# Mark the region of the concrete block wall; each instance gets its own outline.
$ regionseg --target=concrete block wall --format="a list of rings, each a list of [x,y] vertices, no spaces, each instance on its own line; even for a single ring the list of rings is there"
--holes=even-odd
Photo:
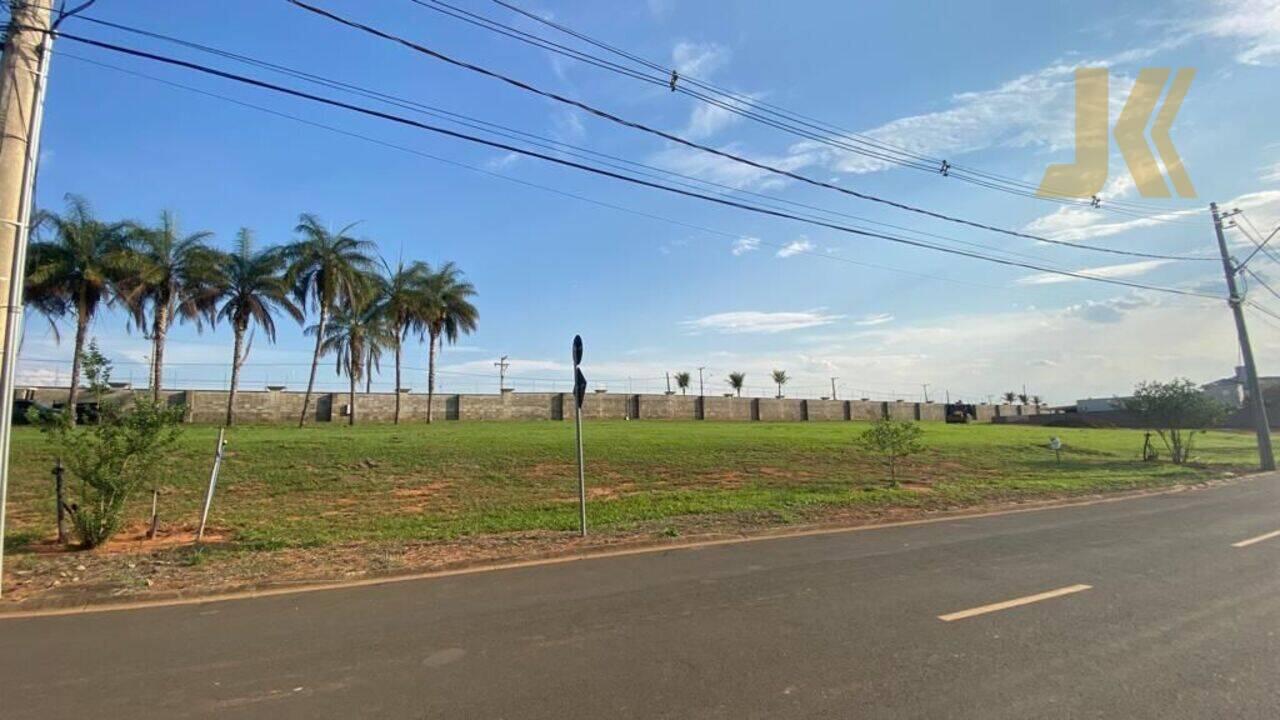
[[[896,420],[907,421],[913,421],[917,419],[916,403],[898,402],[889,402],[885,403],[886,413],[886,417]]]
[[[756,419],[756,413],[754,400],[750,398],[726,397],[716,397],[708,396],[703,399],[704,420],[719,421],[748,421]]]
[[[582,419],[611,420],[620,420],[635,416],[629,412],[634,405],[633,394],[588,393],[584,398],[582,409]],[[574,417],[573,408],[573,396],[565,393],[563,403],[564,411],[564,419],[572,421]]]
[[[849,402],[837,400],[804,400],[806,419],[810,421],[841,421],[849,419]]]
[[[804,413],[803,400],[784,398],[755,398],[757,405],[756,420],[774,422],[789,421],[801,421],[805,419]]]
[[[457,411],[457,419],[470,421],[517,420],[544,420],[559,419],[563,409],[563,393],[519,393],[508,391],[497,395],[456,395]]]
[[[698,400],[697,396],[677,395],[636,395],[637,410],[636,417],[646,419],[673,420],[688,420],[699,419]]]
[[[946,416],[946,408],[945,404],[935,403],[922,403],[916,404],[917,409],[917,420],[928,422],[945,422]]]
[[[873,421],[881,419],[887,416],[886,403],[877,401],[861,400],[849,401],[849,414],[851,420],[860,421]]]
[[[636,419],[787,422],[808,421],[874,421],[885,417],[926,422],[944,422],[945,405],[934,403],[887,402],[863,400],[839,400],[591,393],[584,398],[583,417],[590,420]],[[433,397],[433,418],[444,421],[574,420],[573,399],[568,393],[520,393],[508,391],[497,395],[467,394],[441,394]],[[296,423],[302,404],[304,392],[244,390],[237,393],[237,423]],[[161,395],[167,403],[186,406],[186,419],[191,422],[213,424],[224,422],[228,392],[224,391],[190,390],[167,390]],[[395,394],[357,392],[355,399],[357,422],[391,422],[394,418]],[[308,415],[311,422],[342,422],[347,418],[348,393],[313,393]],[[1039,407],[1010,405],[978,405],[978,421],[989,422],[1038,414]],[[15,396],[51,405],[65,403],[65,387],[16,388]],[[421,421],[427,417],[426,394],[401,393],[401,418],[405,421]],[[125,390],[111,394],[117,401],[148,394],[146,390]]]

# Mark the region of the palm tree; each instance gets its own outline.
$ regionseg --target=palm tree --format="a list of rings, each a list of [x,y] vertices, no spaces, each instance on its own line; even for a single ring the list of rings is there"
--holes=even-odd
[[[448,262],[437,271],[430,273],[424,289],[423,305],[425,325],[429,344],[427,423],[432,422],[435,379],[435,365],[438,342],[446,341],[454,343],[459,335],[472,332],[477,328],[478,311],[470,300],[476,293],[472,284],[462,280],[462,273],[452,262]]]
[[[76,321],[74,348],[67,405],[70,423],[74,424],[82,357],[87,331],[97,311],[115,300],[115,281],[119,276],[126,224],[108,223],[96,219],[88,202],[80,196],[67,194],[65,213],[40,211],[36,225],[52,228],[53,238],[32,243],[28,250],[25,293],[25,302],[40,311],[50,315],[74,312]]]
[[[168,331],[174,321],[193,321],[200,330],[205,320],[213,323],[219,294],[216,278],[222,254],[207,245],[213,233],[202,231],[183,236],[179,230],[175,215],[167,210],[161,213],[157,227],[133,226],[129,235],[130,252],[126,255],[127,275],[122,277],[121,294],[136,326],[152,339],[151,371],[150,384],[154,401],[158,400],[162,386],[164,351]]]
[[[365,356],[363,365],[365,384],[364,394],[370,395],[373,375],[381,372],[381,359],[384,351],[393,344],[387,335],[380,333],[369,336],[365,344]],[[387,320],[381,313],[379,307],[382,298],[387,291],[387,278],[376,274],[370,276],[366,298],[364,302],[366,311],[371,315],[370,321],[380,323],[383,328],[387,328]]]
[[[1006,403],[1011,404],[1015,403],[1017,399],[1017,393],[1012,391],[1008,391],[1003,394],[1003,398]]]
[[[354,238],[347,234],[354,225],[349,225],[333,233],[313,214],[303,213],[294,231],[302,237],[280,250],[289,266],[286,275],[298,304],[304,308],[309,306],[317,313],[316,340],[307,388],[298,426],[304,426],[314,388],[317,368],[330,315],[339,307],[357,306],[366,294],[374,264],[369,254],[373,247],[371,242]]]
[[[219,273],[222,305],[216,316],[231,323],[234,335],[233,361],[225,425],[230,426],[234,424],[234,404],[238,388],[239,374],[247,353],[244,347],[245,334],[251,323],[256,323],[274,344],[276,335],[273,313],[280,309],[300,323],[305,319],[302,310],[290,299],[290,288],[284,277],[285,261],[276,248],[254,252],[252,245],[252,232],[245,227],[238,232],[236,251],[225,255]]]
[[[680,388],[682,396],[686,394],[691,381],[691,373],[682,371],[675,374],[676,385]]]
[[[407,266],[401,260],[394,270],[383,260],[386,271],[383,290],[377,302],[377,312],[385,322],[393,351],[395,367],[395,400],[394,423],[399,424],[401,413],[401,378],[402,344],[411,332],[422,333],[425,329],[424,301],[427,283],[431,273],[429,266],[421,262],[414,262]]]
[[[322,354],[335,353],[337,374],[349,377],[349,404],[348,425],[354,425],[356,418],[356,385],[369,368],[365,365],[369,344],[388,342],[386,328],[372,303],[362,307],[350,304],[338,307],[324,326],[320,345]],[[306,333],[319,335],[322,326],[318,323],[307,328]]]
[[[783,393],[782,389],[789,379],[785,371],[776,369],[771,372],[772,381],[778,386],[778,398],[783,398]]]
[[[735,390],[738,397],[741,397],[742,390],[745,382],[745,373],[739,372],[731,372],[728,376],[728,384]]]

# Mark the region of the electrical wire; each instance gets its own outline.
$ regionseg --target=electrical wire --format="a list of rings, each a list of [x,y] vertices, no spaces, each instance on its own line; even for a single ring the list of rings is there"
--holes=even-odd
[[[508,151],[605,177],[763,215],[793,220],[858,236],[882,239],[891,242],[999,264],[1120,286],[1194,297],[1217,298],[1211,295],[1192,290],[1164,287],[1093,275],[1083,272],[1063,270],[1032,263],[989,256],[974,252],[941,246],[918,240],[850,227],[836,223],[800,217],[794,214],[751,205],[747,203],[674,187],[495,141],[421,122],[401,116],[318,95],[191,62],[66,33],[61,31],[58,36],[80,43],[187,69],[327,105],[476,144]]]
[[[1261,286],[1277,299],[1280,299],[1280,292],[1274,289],[1261,277],[1251,269],[1247,268],[1241,268],[1250,276],[1254,279],[1255,282]]]
[[[733,102],[828,135],[818,141],[849,151],[901,165],[1011,193],[1078,207],[1092,207],[1091,201],[1060,196],[1056,197],[1040,195],[1038,186],[1013,178],[947,162],[944,158],[922,154],[892,143],[836,126],[741,93],[731,91],[685,74],[678,74],[677,69],[653,62],[502,0],[492,0],[498,5],[527,18],[659,73],[661,77],[659,84],[667,84],[669,78],[677,78],[671,90],[693,96],[713,104],[718,104],[688,89],[684,85],[692,85],[712,94],[729,99]],[[415,4],[450,15],[465,14],[468,18],[459,18],[480,26],[495,25],[491,29],[502,34],[518,34],[521,41],[541,46],[542,42],[553,46],[544,48],[558,53],[560,47],[569,52],[570,56],[598,66],[604,61],[600,57],[588,55],[589,60],[577,56],[587,54],[451,5],[441,0],[411,0]],[[1151,212],[1163,213],[1164,209],[1144,204],[1109,199],[1102,207],[1108,209],[1129,208],[1132,212],[1149,208]],[[859,144],[861,148],[839,144],[841,140]],[[632,73],[632,69],[623,67],[624,74]],[[883,154],[889,154],[893,159],[886,159]]]
[[[742,233],[733,233],[603,201],[435,155],[410,147],[390,142],[227,96],[56,49],[56,55],[141,78],[324,130],[487,176],[609,209],[739,241],[744,237]],[[856,260],[808,250],[797,251],[792,247],[755,238],[760,246],[781,250],[785,249],[809,256],[920,278],[987,290],[1006,291],[1008,287],[972,282],[939,275],[919,272],[882,264]]]
[[[953,243],[970,246],[997,253],[1036,259],[1036,255],[964,240],[751,191],[677,172],[545,137],[375,90],[187,40],[114,22],[85,17],[88,22],[167,42],[304,80],[329,88],[372,99],[476,130],[554,150],[582,159],[601,163],[606,166],[650,177],[668,176],[680,179],[679,186],[692,187],[688,183],[715,188],[717,192],[747,195],[763,200],[767,207],[777,208],[777,203]],[[613,163],[631,166],[625,168]]]
[[[854,197],[941,220],[975,228],[1040,242],[1133,257],[1186,261],[1206,261],[1212,258],[1136,252],[1060,240],[1013,230],[966,219],[853,190],[708,146],[638,122],[627,119],[580,101],[529,84],[475,64],[457,59],[407,39],[298,0],[284,0],[307,11],[346,26],[401,45],[420,53],[453,65],[503,82],[517,88],[579,109],[606,120],[761,170]]]

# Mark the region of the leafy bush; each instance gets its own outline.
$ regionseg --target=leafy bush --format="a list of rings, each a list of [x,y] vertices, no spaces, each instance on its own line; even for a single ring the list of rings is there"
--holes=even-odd
[[[921,452],[924,448],[921,439],[924,431],[916,423],[908,421],[898,421],[886,418],[878,421],[858,436],[857,443],[864,448],[883,456],[889,468],[891,486],[897,487],[896,469],[899,459]]]
[[[1227,409],[1221,403],[1202,392],[1196,385],[1186,378],[1177,378],[1168,382],[1145,382],[1138,385],[1134,392],[1134,396],[1124,401],[1124,407],[1141,419],[1148,429],[1155,431],[1161,438],[1169,451],[1173,462],[1178,465],[1187,462],[1191,455],[1196,432],[1215,426],[1223,420]]]
[[[126,503],[137,490],[156,481],[181,432],[182,407],[168,407],[148,399],[136,401],[130,409],[123,409],[114,403],[102,403],[97,421],[89,425],[73,426],[64,414],[45,424],[46,436],[74,480],[79,481],[79,500],[68,508],[74,531],[83,547],[92,548],[104,543],[119,530]]]

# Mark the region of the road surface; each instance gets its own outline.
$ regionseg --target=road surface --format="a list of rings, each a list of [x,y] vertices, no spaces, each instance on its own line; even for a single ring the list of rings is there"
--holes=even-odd
[[[79,615],[0,620],[0,715],[7,720],[71,718],[681,718],[1185,718],[1280,718],[1280,485],[1274,475],[1209,489],[1076,507],[854,532],[794,537],[264,598]]]

